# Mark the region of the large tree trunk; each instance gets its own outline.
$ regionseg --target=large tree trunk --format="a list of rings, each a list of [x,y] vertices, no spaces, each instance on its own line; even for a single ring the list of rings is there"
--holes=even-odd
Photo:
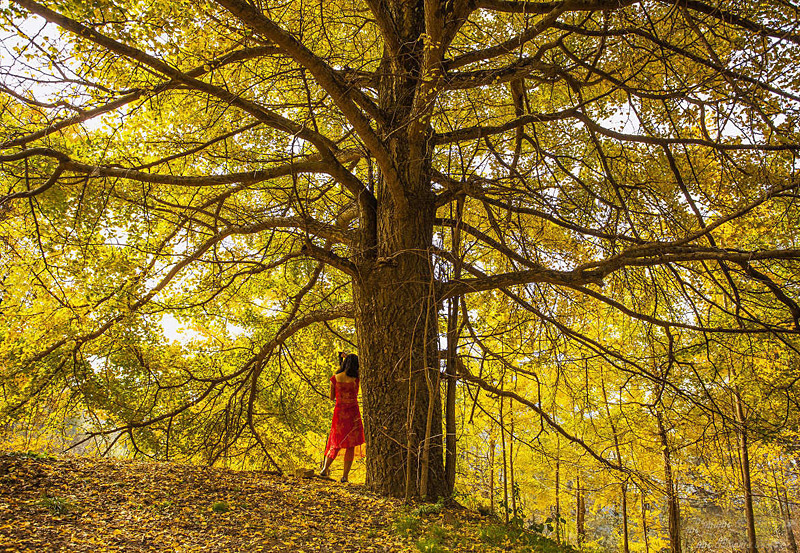
[[[364,409],[365,435],[367,443],[367,485],[377,492],[399,497],[405,494],[406,467],[411,467],[410,484],[411,495],[420,495],[422,444],[425,437],[429,400],[433,399],[428,459],[427,494],[430,498],[446,495],[441,438],[441,405],[438,385],[429,393],[426,371],[431,382],[438,382],[436,325],[425,322],[429,305],[427,298],[431,292],[430,280],[431,274],[428,259],[418,251],[411,253],[401,253],[385,264],[377,263],[374,269],[355,281],[354,290],[359,349],[362,361],[362,382]],[[414,210],[420,220],[397,232],[410,231],[412,239],[424,242],[425,236],[412,236],[432,227],[432,208]],[[407,442],[409,420],[411,437]],[[429,317],[435,322],[435,312]],[[385,220],[378,223],[389,226]]]
[[[363,391],[365,435],[367,441],[366,484],[377,492],[394,496],[405,496],[407,475],[409,495],[435,498],[447,494],[442,455],[442,413],[439,387],[437,310],[438,300],[434,295],[431,249],[436,206],[431,184],[432,132],[428,121],[415,112],[414,104],[424,50],[421,38],[425,31],[424,11],[417,2],[389,1],[386,6],[397,25],[398,43],[394,46],[387,44],[378,74],[378,106],[385,116],[377,130],[391,159],[391,174],[380,173],[374,184],[375,204],[374,226],[362,222],[370,219],[361,206],[362,229],[361,252],[356,256],[357,274],[353,279],[356,327],[363,368]],[[428,420],[430,438],[424,448]]]
[[[394,211],[390,195],[379,181],[377,188],[378,206],[374,238],[365,239],[362,257],[358,262],[359,274],[354,280],[355,318],[363,370],[362,380],[367,458],[367,486],[380,493],[396,496],[405,495],[406,467],[411,467],[410,492],[414,497],[420,494],[423,447],[431,399],[430,439],[428,443],[426,496],[434,498],[447,495],[442,456],[442,425],[441,402],[438,381],[438,332],[430,248],[432,242],[435,205],[430,187],[429,162],[425,171],[400,164],[401,173],[410,184],[406,185],[409,208],[403,217]],[[396,149],[408,152],[408,145],[399,140]]]

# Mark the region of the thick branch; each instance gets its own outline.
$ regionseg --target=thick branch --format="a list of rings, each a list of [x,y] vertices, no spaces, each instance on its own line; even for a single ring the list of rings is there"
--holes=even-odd
[[[566,11],[605,11],[623,8],[637,2],[639,0],[589,0],[547,1],[540,2],[509,0],[479,0],[477,4],[478,8],[501,12],[529,14],[544,14],[563,6]]]
[[[336,160],[332,152],[337,149],[336,145],[328,138],[308,128],[241,97],[225,89],[194,78],[172,67],[158,59],[132,47],[118,42],[96,31],[30,0],[12,0],[30,11],[61,27],[89,40],[113,52],[139,62],[192,88],[205,92],[241,109],[266,125],[309,141],[314,145],[326,161],[332,164],[332,175],[341,183],[357,198],[369,193],[361,182]]]
[[[110,51],[141,63],[190,87],[208,93],[241,109],[260,121],[276,129],[301,137],[315,144],[321,150],[326,151],[336,147],[329,139],[302,126],[297,123],[224,89],[197,79],[181,71],[142,51],[112,39],[80,23],[31,0],[11,0],[26,9],[63,28],[95,43]]]
[[[464,195],[474,198],[509,212],[532,216],[549,221],[554,224],[580,234],[610,240],[618,240],[640,244],[645,241],[622,234],[610,234],[591,228],[582,226],[560,218],[551,213],[528,207],[511,205],[489,196],[487,191],[480,186],[481,181],[488,183],[492,182],[481,179],[469,180],[460,182],[434,170],[434,180],[448,188],[437,196],[437,208],[441,207]]]
[[[773,250],[745,252],[696,247],[665,247],[661,244],[653,244],[648,247],[637,247],[633,253],[625,252],[605,260],[584,264],[571,271],[557,271],[543,267],[476,278],[454,280],[441,284],[441,299],[474,292],[505,288],[510,286],[533,283],[547,283],[564,286],[577,287],[592,283],[600,285],[606,276],[625,267],[642,266],[654,266],[672,263],[713,260],[739,263],[762,259],[784,259],[791,260],[800,259],[800,249]]]

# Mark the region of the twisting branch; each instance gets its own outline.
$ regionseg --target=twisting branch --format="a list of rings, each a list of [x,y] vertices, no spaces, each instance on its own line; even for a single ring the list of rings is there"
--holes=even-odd
[[[639,0],[583,0],[549,1],[503,0],[478,0],[476,7],[489,10],[510,13],[533,14],[545,14],[561,7],[569,11],[604,11],[624,8],[637,2]]]
[[[285,324],[272,340],[263,345],[258,353],[252,358],[240,369],[232,373],[213,378],[190,378],[206,384],[204,390],[191,400],[169,411],[156,416],[138,420],[129,421],[124,424],[107,429],[87,433],[86,437],[71,446],[73,448],[98,436],[116,435],[122,433],[132,435],[133,430],[154,426],[162,421],[171,420],[192,407],[200,404],[212,394],[220,385],[230,382],[248,372],[253,372],[261,365],[274,349],[282,344],[295,333],[317,322],[325,322],[345,317],[352,317],[352,304],[346,303],[335,306],[310,312],[298,318],[293,319],[291,324]],[[271,464],[278,471],[282,470],[270,455],[267,448],[254,428],[252,418],[249,413],[248,418],[248,424],[254,432]],[[250,375],[255,379],[256,375]]]
[[[47,148],[33,148],[11,155],[0,155],[0,162],[17,160],[28,157],[40,156],[58,159],[61,170],[93,177],[108,177],[121,178],[141,182],[194,188],[239,183],[243,185],[249,185],[281,177],[306,173],[326,173],[333,176],[337,170],[319,155],[311,156],[304,159],[265,169],[219,175],[195,176],[187,176],[153,173],[112,166],[95,166],[73,160],[65,154]],[[336,157],[340,163],[356,161],[363,156],[360,152],[350,150],[338,152]],[[47,189],[15,193],[0,199],[0,202],[39,194]]]

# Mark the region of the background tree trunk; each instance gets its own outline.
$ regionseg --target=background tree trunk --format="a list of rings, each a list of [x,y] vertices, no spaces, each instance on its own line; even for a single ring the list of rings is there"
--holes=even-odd
[[[503,466],[503,501],[504,519],[505,523],[509,523],[509,507],[508,484],[508,462],[506,446],[504,419],[504,413],[503,409],[504,403],[504,395],[499,397],[500,402],[499,413]],[[503,380],[501,377],[501,392],[503,389]]]
[[[446,383],[445,428],[445,474],[447,495],[452,496],[455,487],[456,469],[456,354],[458,335],[458,323],[459,297],[455,297],[449,303],[447,337],[447,354],[446,367],[447,379]]]
[[[462,297],[456,296],[448,301],[447,340],[447,351],[446,370],[448,378],[446,387],[445,430],[446,434],[445,443],[445,476],[448,495],[452,496],[454,491],[456,474],[456,377],[457,373],[456,364],[456,359],[459,336],[459,311]],[[456,260],[460,259],[461,239],[461,230],[460,225],[462,218],[464,202],[463,196],[456,201],[456,226],[451,232],[452,254]],[[461,276],[461,264],[457,261],[455,262],[453,278],[458,280]]]
[[[792,526],[791,515],[789,508],[788,499],[785,494],[785,489],[782,491],[777,476],[775,466],[771,464],[771,470],[774,484],[775,496],[778,506],[781,518],[784,524],[788,553],[797,553],[797,545]]]
[[[586,511],[585,506],[585,502],[580,475],[579,472],[576,477],[576,526],[577,542],[578,548],[581,548],[585,540],[585,515]]]
[[[517,498],[517,491],[515,479],[514,456],[514,426],[513,403],[513,399],[509,397],[509,409],[508,413],[510,421],[509,444],[509,465],[511,489],[511,508],[514,520],[518,517],[518,512],[516,500]]]
[[[655,409],[664,463],[665,484],[667,496],[669,529],[670,553],[681,553],[682,549],[681,540],[680,517],[680,512],[678,499],[673,477],[671,458],[671,454],[668,440],[667,431],[664,425],[663,416],[660,411]]]
[[[647,519],[647,512],[646,491],[640,487],[641,499],[641,515],[642,531],[645,550],[645,553],[649,553],[649,541]]]
[[[621,505],[623,529],[623,553],[629,553],[629,529],[628,520],[627,497],[627,482],[621,482]]]
[[[735,392],[735,403],[736,421],[738,424],[737,432],[739,440],[740,457],[743,489],[744,493],[745,513],[748,544],[747,549],[748,553],[756,553],[757,549],[752,494],[751,475],[749,457],[747,428],[743,408],[741,397],[737,389]]]
[[[496,444],[494,438],[490,438],[490,511],[493,516],[495,513],[495,499],[494,501],[495,493],[495,454]]]
[[[629,553],[629,534],[627,504],[627,480],[623,480],[620,485],[621,491],[621,504],[623,531],[622,537],[623,539],[623,553]],[[603,394],[604,401],[612,433],[617,460],[621,466],[623,463],[619,441],[619,437],[616,424],[611,413],[606,390],[604,382],[601,379],[601,387]]]
[[[561,520],[560,497],[560,448],[557,447],[557,455],[555,471],[555,503],[554,524],[557,543],[561,544]]]

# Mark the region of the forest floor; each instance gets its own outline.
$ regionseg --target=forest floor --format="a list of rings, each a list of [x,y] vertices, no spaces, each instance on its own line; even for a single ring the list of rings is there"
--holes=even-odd
[[[362,486],[315,478],[299,478],[254,471],[239,471],[177,464],[80,457],[54,457],[0,453],[0,552],[238,552],[281,551],[294,552],[375,551],[494,551],[567,552],[546,538],[499,524],[497,520],[462,508],[444,508],[439,504],[404,505],[402,501],[371,494]]]

